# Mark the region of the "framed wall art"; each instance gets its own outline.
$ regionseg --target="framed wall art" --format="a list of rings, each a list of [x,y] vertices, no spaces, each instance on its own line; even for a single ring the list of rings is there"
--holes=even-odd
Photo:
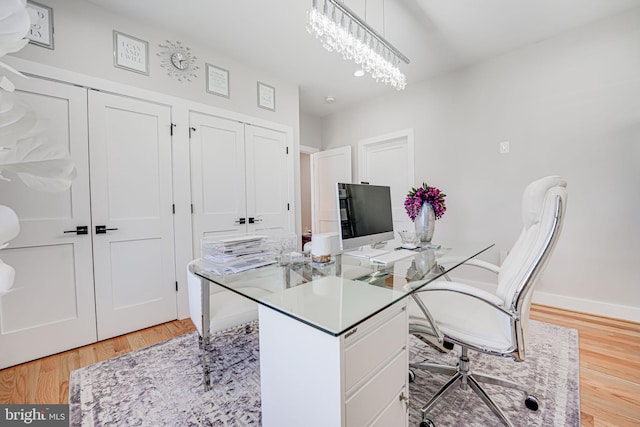
[[[206,63],[206,78],[207,92],[227,98],[230,98],[230,92],[229,71],[211,64]]]
[[[257,82],[257,93],[258,107],[272,111],[275,111],[275,88],[269,85],[265,84],[261,82]]]
[[[142,74],[149,75],[148,48],[148,42],[114,30],[113,32],[114,56],[114,65],[115,67]]]
[[[31,25],[30,29],[26,36],[30,41],[28,43],[54,50],[53,8],[32,1],[28,1],[26,7],[35,11],[36,19]]]

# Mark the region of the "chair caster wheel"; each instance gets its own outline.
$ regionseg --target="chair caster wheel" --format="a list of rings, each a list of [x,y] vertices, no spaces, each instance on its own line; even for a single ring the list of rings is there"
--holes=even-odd
[[[408,378],[410,383],[416,382],[415,381],[415,377],[416,379],[415,373],[414,371],[410,369],[408,373]]]
[[[528,395],[525,400],[525,405],[528,409],[533,411],[537,411],[539,407],[539,405],[538,401],[536,397],[531,395]]]
[[[450,342],[446,341],[444,341],[443,344],[442,344],[445,349],[449,350],[453,350],[454,346],[454,344]]]
[[[431,419],[425,418],[419,425],[419,427],[435,427],[435,425]]]

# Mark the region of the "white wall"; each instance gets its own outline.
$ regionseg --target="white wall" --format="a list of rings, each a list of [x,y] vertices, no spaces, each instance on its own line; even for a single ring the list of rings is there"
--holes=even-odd
[[[38,2],[53,7],[54,13],[55,51],[29,44],[15,56],[60,68],[186,99],[284,124],[294,128],[295,141],[299,140],[299,112],[297,83],[288,82],[241,64],[179,34],[175,34],[163,28],[156,28],[112,13],[83,0],[38,0]],[[149,45],[150,72],[148,76],[113,67],[113,30],[147,41]],[[193,82],[180,82],[168,76],[166,70],[160,66],[162,58],[157,55],[162,49],[157,46],[166,40],[179,41],[189,47],[197,58],[198,76]],[[230,99],[225,98],[206,92],[205,62],[230,70]],[[276,88],[276,112],[270,111],[257,107],[257,80]]]
[[[300,115],[300,145],[310,147],[321,148],[322,144],[322,122],[320,118],[312,115],[301,112]]]
[[[520,197],[525,186],[534,179],[551,174],[563,174],[569,181],[568,209],[563,234],[534,298],[537,302],[583,311],[640,321],[640,126],[640,8],[630,12],[574,30],[570,32],[420,84],[409,85],[404,92],[390,95],[324,118],[322,127],[323,149],[355,144],[357,140],[408,128],[415,129],[415,184],[425,181],[442,189],[447,195],[447,214],[436,223],[435,240],[458,238],[496,241],[496,248],[486,258],[499,262],[499,252],[511,247],[520,229]],[[499,141],[510,140],[511,153],[498,154]]]

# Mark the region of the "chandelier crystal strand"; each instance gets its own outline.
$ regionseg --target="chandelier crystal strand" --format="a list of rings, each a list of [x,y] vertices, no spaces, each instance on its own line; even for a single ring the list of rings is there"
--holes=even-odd
[[[318,39],[326,50],[330,52],[334,51],[341,54],[343,59],[353,61],[378,82],[382,82],[393,87],[397,90],[403,90],[406,86],[406,77],[400,70],[398,66],[401,59],[407,63],[410,61],[400,53],[359,19],[352,12],[346,13],[346,6],[337,7],[335,0],[323,0],[322,12],[318,9],[317,0],[313,0],[311,10],[307,12],[307,31]]]

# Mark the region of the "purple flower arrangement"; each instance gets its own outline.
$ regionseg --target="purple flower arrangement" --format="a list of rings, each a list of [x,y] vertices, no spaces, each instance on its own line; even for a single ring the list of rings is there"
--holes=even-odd
[[[435,219],[438,219],[442,217],[446,211],[445,200],[446,195],[439,190],[438,188],[429,186],[424,182],[421,187],[413,188],[407,195],[404,205],[406,212],[413,222],[418,215],[423,204],[428,203],[432,205],[435,215]]]

